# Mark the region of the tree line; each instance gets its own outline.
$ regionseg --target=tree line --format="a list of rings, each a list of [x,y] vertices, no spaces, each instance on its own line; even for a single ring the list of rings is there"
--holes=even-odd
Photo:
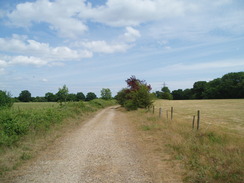
[[[132,76],[126,80],[127,87],[119,91],[115,97],[120,104],[129,110],[134,110],[138,108],[144,108],[149,107],[152,103],[153,96],[155,98],[174,100],[195,99],[233,99],[244,98],[244,72],[238,72],[234,73],[229,73],[220,78],[215,79],[208,82],[206,81],[198,81],[194,83],[193,88],[183,90],[181,89],[175,90],[171,92],[168,87],[164,86],[161,90],[150,94],[151,86],[147,84],[144,80],[140,80],[133,76]],[[0,108],[3,106],[8,107],[12,105],[12,103],[17,101],[24,102],[56,102],[79,101],[89,101],[97,98],[96,94],[92,92],[88,92],[86,96],[81,92],[75,93],[69,93],[68,89],[65,84],[61,89],[60,87],[56,94],[50,92],[46,93],[44,97],[31,97],[31,93],[27,90],[22,91],[17,98],[16,96],[14,101],[13,101],[9,92],[3,91],[0,90]],[[101,91],[101,98],[107,100],[112,98],[112,94],[109,88],[103,88]]]
[[[244,98],[244,72],[232,72],[234,73],[229,73],[224,75],[223,77],[214,79],[208,82],[206,81],[198,81],[193,84],[193,88],[183,90],[181,89],[175,90],[171,92],[168,88],[169,87],[164,86],[161,91],[156,91],[154,94],[157,98],[166,99],[182,100],[191,99],[235,99]]]
[[[18,97],[16,97],[12,98],[10,93],[9,92],[0,90],[0,108],[3,107],[10,107],[12,106],[14,102],[59,102],[80,101],[89,101],[98,98],[95,93],[89,91],[86,95],[82,92],[73,93],[69,93],[68,87],[65,84],[63,87],[59,88],[57,93],[48,92],[42,97],[36,96],[38,97],[32,97],[30,91],[26,90],[21,91]],[[112,98],[112,93],[110,89],[108,88],[103,88],[101,91],[101,98],[107,100],[113,99]]]

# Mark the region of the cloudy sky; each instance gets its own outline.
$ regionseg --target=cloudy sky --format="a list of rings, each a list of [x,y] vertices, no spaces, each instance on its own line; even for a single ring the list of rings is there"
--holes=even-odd
[[[29,90],[33,96],[43,96],[48,92],[56,93],[65,83],[71,93],[82,92],[95,92],[99,97],[101,88],[110,88],[114,95],[122,88],[126,86],[125,80],[133,75],[140,79],[145,80],[152,85],[153,91],[160,90],[165,81],[170,90],[191,88],[195,81],[208,81],[230,72],[244,71],[244,0],[238,0],[117,0],[0,0],[0,90],[10,91],[13,96],[18,96],[22,90]]]

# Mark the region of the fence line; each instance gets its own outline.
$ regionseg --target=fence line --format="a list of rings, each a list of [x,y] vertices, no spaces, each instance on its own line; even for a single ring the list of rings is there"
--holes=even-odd
[[[223,128],[230,129],[230,128],[217,124],[211,123],[201,122],[200,113],[202,111],[198,110],[196,111],[196,115],[193,115],[191,119],[192,119],[192,129],[194,129],[196,124],[196,126],[198,131],[200,128],[200,122],[207,125],[207,127],[201,130],[205,130],[206,131],[211,125],[214,126]],[[168,120],[168,114],[167,114],[169,110],[163,110],[163,108],[162,107],[158,107],[152,106],[149,110],[150,112],[152,107],[153,111],[153,115],[154,114],[156,109],[158,108],[159,110],[159,114],[158,112],[159,118],[163,118],[163,111],[165,111],[166,115],[166,117],[165,115],[167,122]],[[233,135],[241,137],[244,137],[244,135],[238,133],[224,132],[227,134]],[[173,117],[174,109],[175,108],[171,107],[172,117],[171,116],[171,121],[173,121]],[[161,108],[161,113],[160,111]]]
[[[163,117],[163,113],[164,109],[163,111],[162,107],[155,107],[154,105],[150,108],[152,108],[152,113],[154,114],[156,109],[158,108],[159,110],[158,109],[159,113],[158,114],[159,118],[162,118]],[[197,130],[201,129],[200,128],[200,110],[198,110],[197,113]],[[174,115],[174,107],[171,107],[170,110],[170,120],[173,121]],[[194,129],[195,125],[195,120],[196,116],[194,114],[192,124],[192,129]],[[166,119],[168,122],[169,118],[169,110],[165,110],[166,115]],[[151,111],[150,109],[149,107],[149,111]]]

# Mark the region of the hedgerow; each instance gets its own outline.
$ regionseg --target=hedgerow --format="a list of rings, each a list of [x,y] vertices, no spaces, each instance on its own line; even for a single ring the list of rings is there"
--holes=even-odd
[[[45,108],[17,109],[13,108],[0,110],[0,147],[13,145],[21,139],[21,137],[29,133],[44,133],[50,129],[53,124],[61,123],[64,119],[69,117],[73,117],[79,114],[85,113],[89,111],[95,111],[101,108],[111,105],[115,104],[115,100],[108,100],[97,99],[87,102],[72,102],[65,105],[59,106],[59,105],[51,107],[51,106]]]

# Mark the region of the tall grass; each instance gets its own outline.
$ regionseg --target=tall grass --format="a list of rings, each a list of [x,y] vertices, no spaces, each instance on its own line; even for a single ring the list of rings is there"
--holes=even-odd
[[[130,113],[132,119],[141,131],[154,139],[153,143],[161,145],[164,152],[166,151],[170,154],[172,154],[173,159],[181,161],[185,165],[186,169],[184,176],[184,182],[200,183],[211,182],[215,183],[219,182],[238,183],[244,182],[244,142],[243,126],[244,120],[243,115],[239,112],[243,111],[244,105],[243,104],[244,100],[211,100],[199,101],[156,101],[156,107],[163,107],[164,111],[174,105],[175,113],[173,120],[167,119],[165,113],[163,113],[163,117],[159,119],[158,114],[141,110],[139,111]],[[202,110],[202,123],[199,132],[191,128],[192,116],[198,109]]]
[[[24,145],[26,141],[31,141],[36,138],[46,138],[44,134],[49,134],[50,130],[53,134],[53,129],[58,129],[57,126],[61,126],[65,124],[68,118],[74,118],[88,115],[93,112],[97,111],[97,110],[111,105],[115,105],[116,102],[113,100],[108,100],[96,99],[89,102],[71,102],[61,106],[55,103],[17,103],[10,109],[6,109],[0,110],[0,171],[0,175],[4,173],[6,170],[10,170],[15,167],[16,167],[16,163],[11,160],[12,164],[8,159],[15,159],[19,164],[20,160],[26,160],[32,157],[27,152],[31,152],[30,145],[27,147]],[[34,140],[30,143],[35,143]],[[18,153],[14,153],[14,150]],[[16,151],[22,151],[19,153]],[[68,120],[71,121],[76,121],[74,120]],[[25,148],[27,149],[25,152]]]

